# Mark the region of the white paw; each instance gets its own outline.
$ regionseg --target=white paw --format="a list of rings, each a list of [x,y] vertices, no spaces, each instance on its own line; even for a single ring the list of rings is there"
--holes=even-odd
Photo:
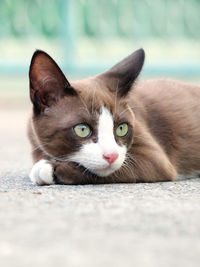
[[[38,161],[32,168],[30,173],[29,176],[32,182],[39,185],[50,184],[54,184],[53,177],[53,168],[51,164],[47,163],[47,161],[43,159],[39,161]]]

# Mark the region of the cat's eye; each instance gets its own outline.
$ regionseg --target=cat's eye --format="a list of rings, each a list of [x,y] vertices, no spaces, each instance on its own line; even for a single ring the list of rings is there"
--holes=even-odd
[[[78,137],[85,138],[90,136],[92,132],[90,128],[87,124],[79,124],[77,125],[73,128],[75,133]]]
[[[116,130],[116,135],[120,137],[124,137],[128,132],[128,124],[127,123],[123,123],[119,125]]]

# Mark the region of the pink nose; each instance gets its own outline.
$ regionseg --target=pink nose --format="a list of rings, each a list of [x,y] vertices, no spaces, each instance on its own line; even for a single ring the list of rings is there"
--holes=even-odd
[[[116,153],[112,153],[114,154],[103,154],[103,157],[110,163],[108,164],[112,164],[118,157],[118,154]]]

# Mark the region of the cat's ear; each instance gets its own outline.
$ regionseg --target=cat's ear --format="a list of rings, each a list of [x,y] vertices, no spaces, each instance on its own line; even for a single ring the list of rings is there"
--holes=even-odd
[[[30,91],[30,97],[33,104],[35,112],[39,113],[45,110],[46,108],[51,106],[57,102],[64,96],[68,94],[71,95],[75,95],[76,93],[70,84],[61,70],[53,59],[46,53],[38,49],[33,55],[31,62],[29,71]]]
[[[106,84],[110,91],[114,92],[118,91],[118,95],[122,97],[123,96],[127,95],[132,85],[138,76],[143,66],[144,61],[145,57],[145,54],[143,49],[139,49],[131,54],[115,65],[112,68],[105,72],[97,76],[101,78]]]

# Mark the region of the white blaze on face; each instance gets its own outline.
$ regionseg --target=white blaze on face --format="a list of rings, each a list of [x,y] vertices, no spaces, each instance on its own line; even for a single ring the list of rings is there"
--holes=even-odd
[[[99,116],[98,129],[98,143],[100,146],[104,154],[118,153],[118,149],[117,151],[118,146],[115,140],[115,138],[113,132],[114,125],[113,120],[113,118],[110,112],[104,107],[103,106],[101,115]]]
[[[95,144],[92,140],[82,146],[80,150],[69,157],[70,160],[79,163],[87,169],[96,174],[100,176],[107,176],[109,175],[121,167],[125,159],[126,151],[127,151],[126,146],[119,146],[116,142],[114,135],[114,125],[113,118],[110,112],[107,108],[103,107],[100,116],[99,114],[98,127],[98,140]],[[110,165],[107,160],[103,157],[103,154],[118,154],[118,158]]]

